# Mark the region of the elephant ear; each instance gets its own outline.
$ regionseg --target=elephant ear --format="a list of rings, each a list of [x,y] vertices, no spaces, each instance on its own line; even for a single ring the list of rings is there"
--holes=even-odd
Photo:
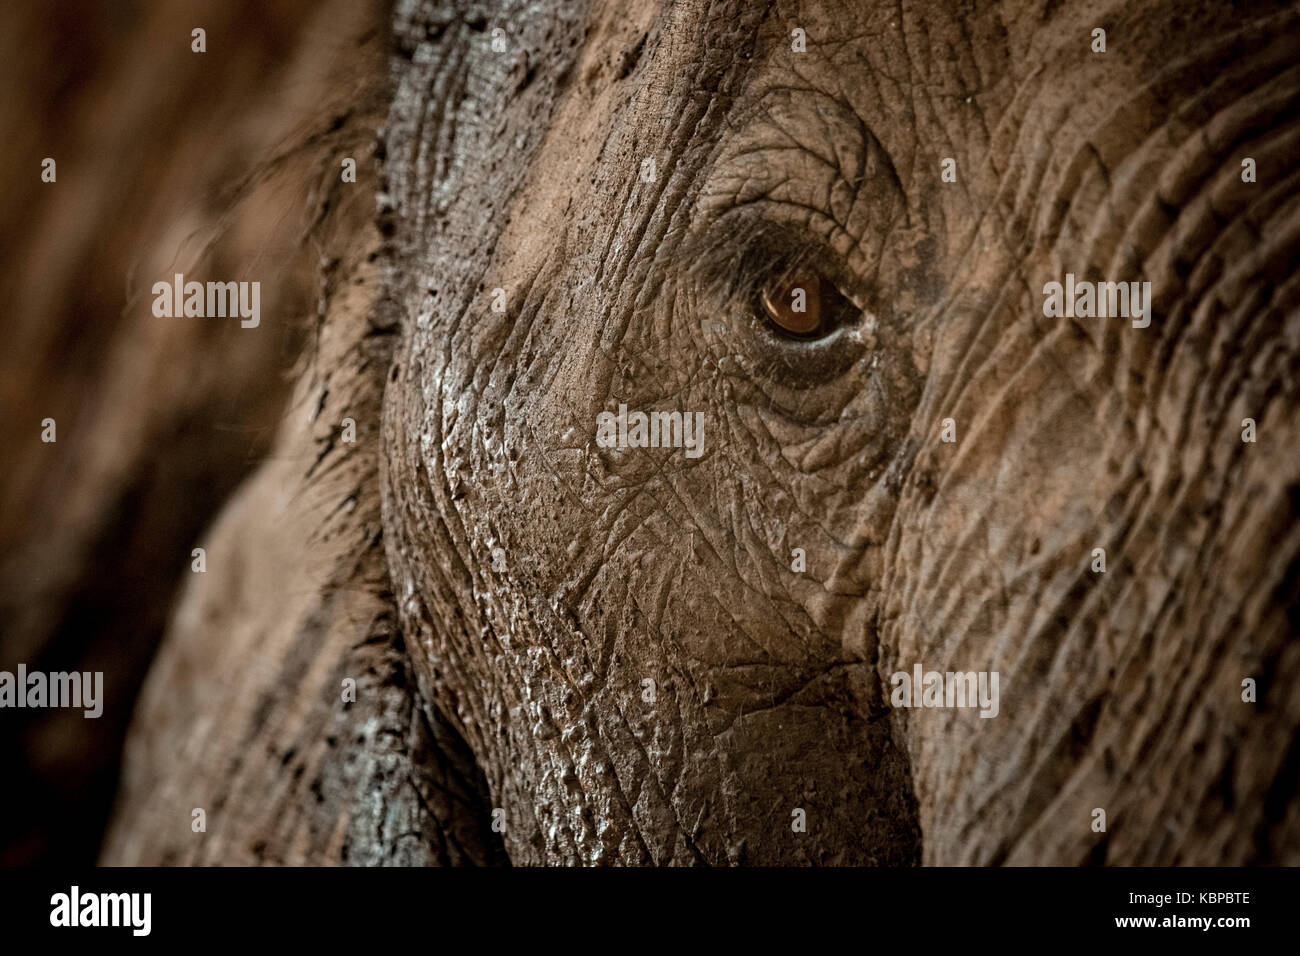
[[[311,371],[303,378],[270,458],[231,500],[206,539],[206,571],[190,577],[144,690],[128,740],[121,798],[103,857],[105,864],[331,864],[474,865],[506,862],[500,838],[491,833],[486,787],[463,743],[437,713],[425,710],[409,676],[381,548],[376,425],[391,336],[376,311],[377,269],[366,260],[381,242],[374,228],[359,220],[334,272],[335,284]],[[348,418],[356,423],[356,442],[343,438]]]
[[[494,833],[486,785],[464,743],[437,712],[425,708],[409,671],[382,551],[378,443],[381,397],[398,326],[382,293],[382,237],[374,220],[375,161],[369,156],[387,105],[382,44],[373,43],[375,64],[327,135],[307,138],[305,173],[323,185],[309,240],[319,253],[321,294],[314,336],[270,454],[243,484],[199,541],[204,547],[204,573],[189,573],[136,708],[126,746],[119,799],[100,859],[108,865],[220,864],[499,865],[507,863],[500,836]],[[338,156],[356,157],[358,187],[340,186]]]

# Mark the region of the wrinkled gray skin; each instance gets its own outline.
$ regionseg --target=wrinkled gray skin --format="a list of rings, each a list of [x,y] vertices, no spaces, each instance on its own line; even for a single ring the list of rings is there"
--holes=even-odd
[[[466,743],[487,784],[480,816],[500,808],[505,852],[514,863],[1300,863],[1297,594],[1300,577],[1300,319],[1298,301],[1300,30],[1294,5],[1202,2],[1086,3],[538,2],[450,12],[400,2],[381,199],[388,298],[376,307],[400,332],[383,389],[378,459],[384,555],[417,696]],[[820,342],[775,337],[753,302],[764,280],[792,253],[831,276],[858,310],[849,326]],[[1153,283],[1153,322],[1044,317],[1042,285],[1066,276]],[[889,675],[920,663],[929,671],[998,671],[1001,712],[891,708]],[[595,418],[618,407],[704,412],[703,453],[597,447]],[[1091,52],[1093,27],[1106,29],[1107,52]],[[791,52],[793,28],[807,31],[807,53]],[[940,181],[943,158],[956,160],[957,182]],[[1258,442],[1241,441],[1243,418],[1256,420]],[[1242,679],[1257,681],[1258,701],[1242,702]],[[1257,161],[1258,182],[1240,178],[1245,156]],[[1106,549],[1106,573],[1093,573],[1093,548]],[[806,550],[807,571],[792,572],[793,549]],[[948,417],[958,441],[939,440]]]

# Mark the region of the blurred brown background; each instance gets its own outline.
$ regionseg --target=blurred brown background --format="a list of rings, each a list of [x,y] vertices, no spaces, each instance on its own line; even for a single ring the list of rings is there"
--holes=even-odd
[[[339,157],[360,146],[342,139],[354,99],[386,64],[384,0],[204,0],[188,3],[81,0],[6,4],[0,10],[0,117],[7,147],[0,154],[0,331],[0,449],[0,670],[103,671],[104,715],[91,721],[78,710],[0,710],[0,864],[93,863],[111,806],[123,735],[181,575],[190,573],[190,552],[224,499],[266,453],[283,412],[296,363],[311,341],[321,255],[311,232],[339,185]],[[151,285],[180,271],[191,280],[261,281],[261,325],[242,330],[237,319],[174,320],[153,318]],[[57,182],[40,181],[44,157],[57,160]],[[206,30],[206,53],[191,52],[191,30]],[[40,441],[45,417],[57,422],[57,443]]]

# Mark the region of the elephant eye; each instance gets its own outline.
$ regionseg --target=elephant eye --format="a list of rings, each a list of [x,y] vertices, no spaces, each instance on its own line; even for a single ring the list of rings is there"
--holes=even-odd
[[[856,310],[832,282],[814,272],[788,274],[772,280],[762,287],[759,296],[763,312],[770,323],[783,333],[800,338],[816,338],[830,333]]]

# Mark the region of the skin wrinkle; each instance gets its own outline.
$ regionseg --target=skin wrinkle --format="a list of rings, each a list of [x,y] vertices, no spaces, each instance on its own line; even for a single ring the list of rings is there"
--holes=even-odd
[[[815,116],[823,118],[823,97],[842,110],[843,106],[835,99],[810,87],[804,89],[783,85],[765,89],[754,111],[768,119],[771,125],[788,143],[787,148],[812,157],[834,173],[835,177],[827,187],[827,200],[822,204],[803,202],[794,199],[778,200],[773,196],[782,185],[800,181],[801,177],[789,175],[790,164],[780,162],[764,162],[761,167],[780,178],[759,195],[743,200],[753,202],[762,199],[791,206],[807,212],[811,216],[824,216],[850,240],[850,246],[840,254],[852,258],[853,252],[861,248],[862,241],[851,226],[847,217],[827,216],[824,211],[832,206],[831,198],[840,184],[846,186],[853,197],[853,209],[862,199],[865,182],[861,176],[867,150],[865,146],[858,146],[857,168],[852,175],[845,175],[843,163],[824,156],[815,148],[820,141],[829,145],[832,153],[838,151],[840,140],[823,127],[824,140],[800,143],[773,114],[770,107],[762,106],[773,93],[788,94],[798,103],[806,95],[813,103],[804,103],[805,108],[811,105]],[[736,138],[740,145],[726,156],[733,163],[749,155],[770,156],[779,149],[765,144],[743,145],[747,141],[738,134]],[[734,208],[743,204],[741,187],[737,187],[730,205]],[[738,128],[747,129],[757,126],[753,116],[746,116]],[[861,143],[866,144],[869,136],[859,117],[855,117],[859,126]]]

